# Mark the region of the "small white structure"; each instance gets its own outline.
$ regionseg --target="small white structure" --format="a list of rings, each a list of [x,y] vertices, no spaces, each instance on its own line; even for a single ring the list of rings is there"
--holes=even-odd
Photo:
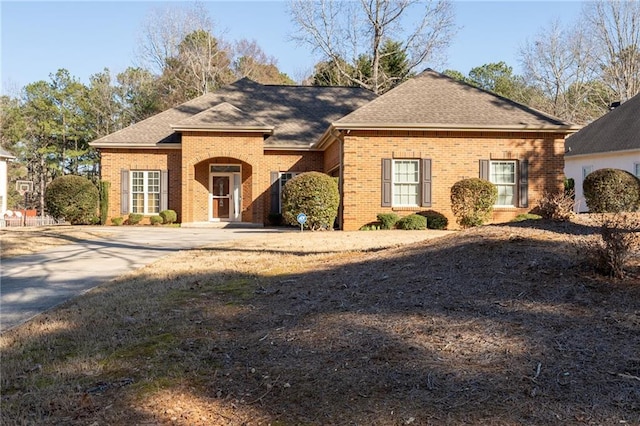
[[[583,181],[588,174],[596,170],[606,168],[613,168],[628,171],[640,179],[640,93],[566,139],[565,144],[565,176],[574,180],[575,188],[575,212],[588,212],[583,192]]]
[[[5,150],[0,147],[0,215],[4,215],[7,210],[7,193],[8,183],[7,164],[8,160],[14,159],[15,157]]]

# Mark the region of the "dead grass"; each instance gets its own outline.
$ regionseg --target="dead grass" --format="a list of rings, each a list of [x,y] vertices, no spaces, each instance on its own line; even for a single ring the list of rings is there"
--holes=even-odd
[[[4,228],[0,230],[0,258],[6,258],[23,255],[36,253],[51,247],[73,243],[81,240],[101,238],[103,233],[92,228],[85,228],[78,226],[65,226],[60,226],[32,228],[34,227],[26,227]]]
[[[635,258],[627,281],[616,281],[597,276],[584,262],[573,241],[596,230],[586,225],[538,221],[502,226],[490,226],[389,249],[354,250],[360,246],[340,233],[308,233],[303,239],[291,234],[272,235],[196,250],[181,252],[99,288],[0,337],[2,409],[3,424],[130,424],[223,425],[356,424],[379,425],[420,424],[476,424],[505,425],[528,424],[640,424],[640,265]],[[386,236],[381,232],[360,233],[370,239]]]

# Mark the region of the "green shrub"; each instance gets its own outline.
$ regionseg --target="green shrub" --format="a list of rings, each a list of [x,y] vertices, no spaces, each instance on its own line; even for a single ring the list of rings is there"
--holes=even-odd
[[[114,217],[112,218],[111,219],[111,223],[115,226],[121,226],[123,223],[124,222],[124,218],[122,217]]]
[[[163,223],[164,223],[164,219],[160,216],[159,215],[155,215],[150,217],[150,221],[151,225],[159,225]]]
[[[143,214],[135,213],[130,213],[126,222],[129,225],[137,225],[142,220],[144,216]]]
[[[433,229],[442,230],[446,229],[448,225],[448,221],[447,217],[443,215],[443,214],[433,210],[423,211],[418,213],[419,215],[424,216],[427,220],[427,229]]]
[[[451,206],[453,213],[456,217],[457,223],[464,228],[482,225],[488,220],[493,210],[493,206],[497,200],[497,188],[489,181],[477,178],[469,178],[456,182],[451,189]]]
[[[522,222],[528,220],[537,220],[542,219],[542,216],[535,214],[529,213],[525,213],[527,214],[521,214],[517,215],[514,219],[511,220],[511,222]]]
[[[387,229],[385,230],[393,229],[396,224],[400,218],[397,214],[393,213],[379,213],[377,216],[378,221],[381,223],[381,229]]]
[[[371,222],[364,225],[359,229],[362,231],[368,231],[381,230],[382,228],[382,224],[379,222]]]
[[[99,223],[105,226],[108,215],[109,197],[108,198],[109,192],[110,182],[106,181],[100,181],[99,184],[100,209],[100,214]]]
[[[640,209],[640,180],[627,171],[616,169],[607,168],[597,170],[589,174],[585,179],[583,183],[583,189],[586,202],[590,212],[597,213],[605,213],[634,212]]]
[[[427,227],[427,218],[421,215],[417,214],[412,214],[402,218],[397,221],[396,226],[398,229],[407,230],[425,230]]]
[[[306,172],[296,176],[286,183],[282,195],[282,212],[284,223],[291,225],[299,225],[297,221],[297,215],[302,212],[308,217],[304,226],[311,230],[332,229],[338,211],[339,199],[338,183],[335,179],[325,174],[317,172]]]
[[[63,218],[72,224],[90,224],[97,212],[99,196],[98,188],[88,179],[84,177],[73,175],[67,175],[56,178],[47,186],[44,197],[47,210],[49,214],[58,219]]]
[[[268,216],[268,222],[273,226],[281,226],[283,223],[283,218],[281,213],[270,213]]]
[[[162,217],[164,225],[165,224],[171,224],[177,221],[177,215],[175,211],[173,210],[163,210],[158,214]]]

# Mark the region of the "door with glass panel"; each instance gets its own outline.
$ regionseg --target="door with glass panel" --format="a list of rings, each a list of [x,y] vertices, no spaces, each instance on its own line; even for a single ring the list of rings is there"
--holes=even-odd
[[[240,214],[241,208],[240,203],[241,199],[240,192],[241,188],[240,181],[241,181],[240,166],[236,165],[227,166],[223,165],[210,165],[210,220],[215,221],[233,221],[240,220]]]

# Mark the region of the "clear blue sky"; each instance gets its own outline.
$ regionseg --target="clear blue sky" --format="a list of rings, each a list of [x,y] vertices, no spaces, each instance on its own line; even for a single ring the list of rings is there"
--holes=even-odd
[[[2,94],[15,95],[17,89],[39,80],[49,80],[49,75],[64,67],[74,76],[86,84],[90,75],[102,71],[106,66],[114,75],[135,64],[135,46],[140,33],[140,27],[150,10],[168,4],[153,1],[133,2],[128,1],[94,2],[87,1],[65,2],[46,1],[42,2],[0,0],[1,28],[1,72]],[[576,20],[583,3],[574,0],[561,2],[549,1],[454,1],[457,25],[461,28],[447,53],[448,62],[445,68],[454,69],[466,74],[474,67],[493,62],[504,61],[519,72],[518,53],[521,46],[556,18],[567,24]],[[293,28],[284,1],[205,1],[204,3],[216,25],[216,29],[228,40],[255,39],[267,54],[276,58],[280,69],[296,80],[309,74],[317,60],[307,47],[299,46],[287,39]]]

